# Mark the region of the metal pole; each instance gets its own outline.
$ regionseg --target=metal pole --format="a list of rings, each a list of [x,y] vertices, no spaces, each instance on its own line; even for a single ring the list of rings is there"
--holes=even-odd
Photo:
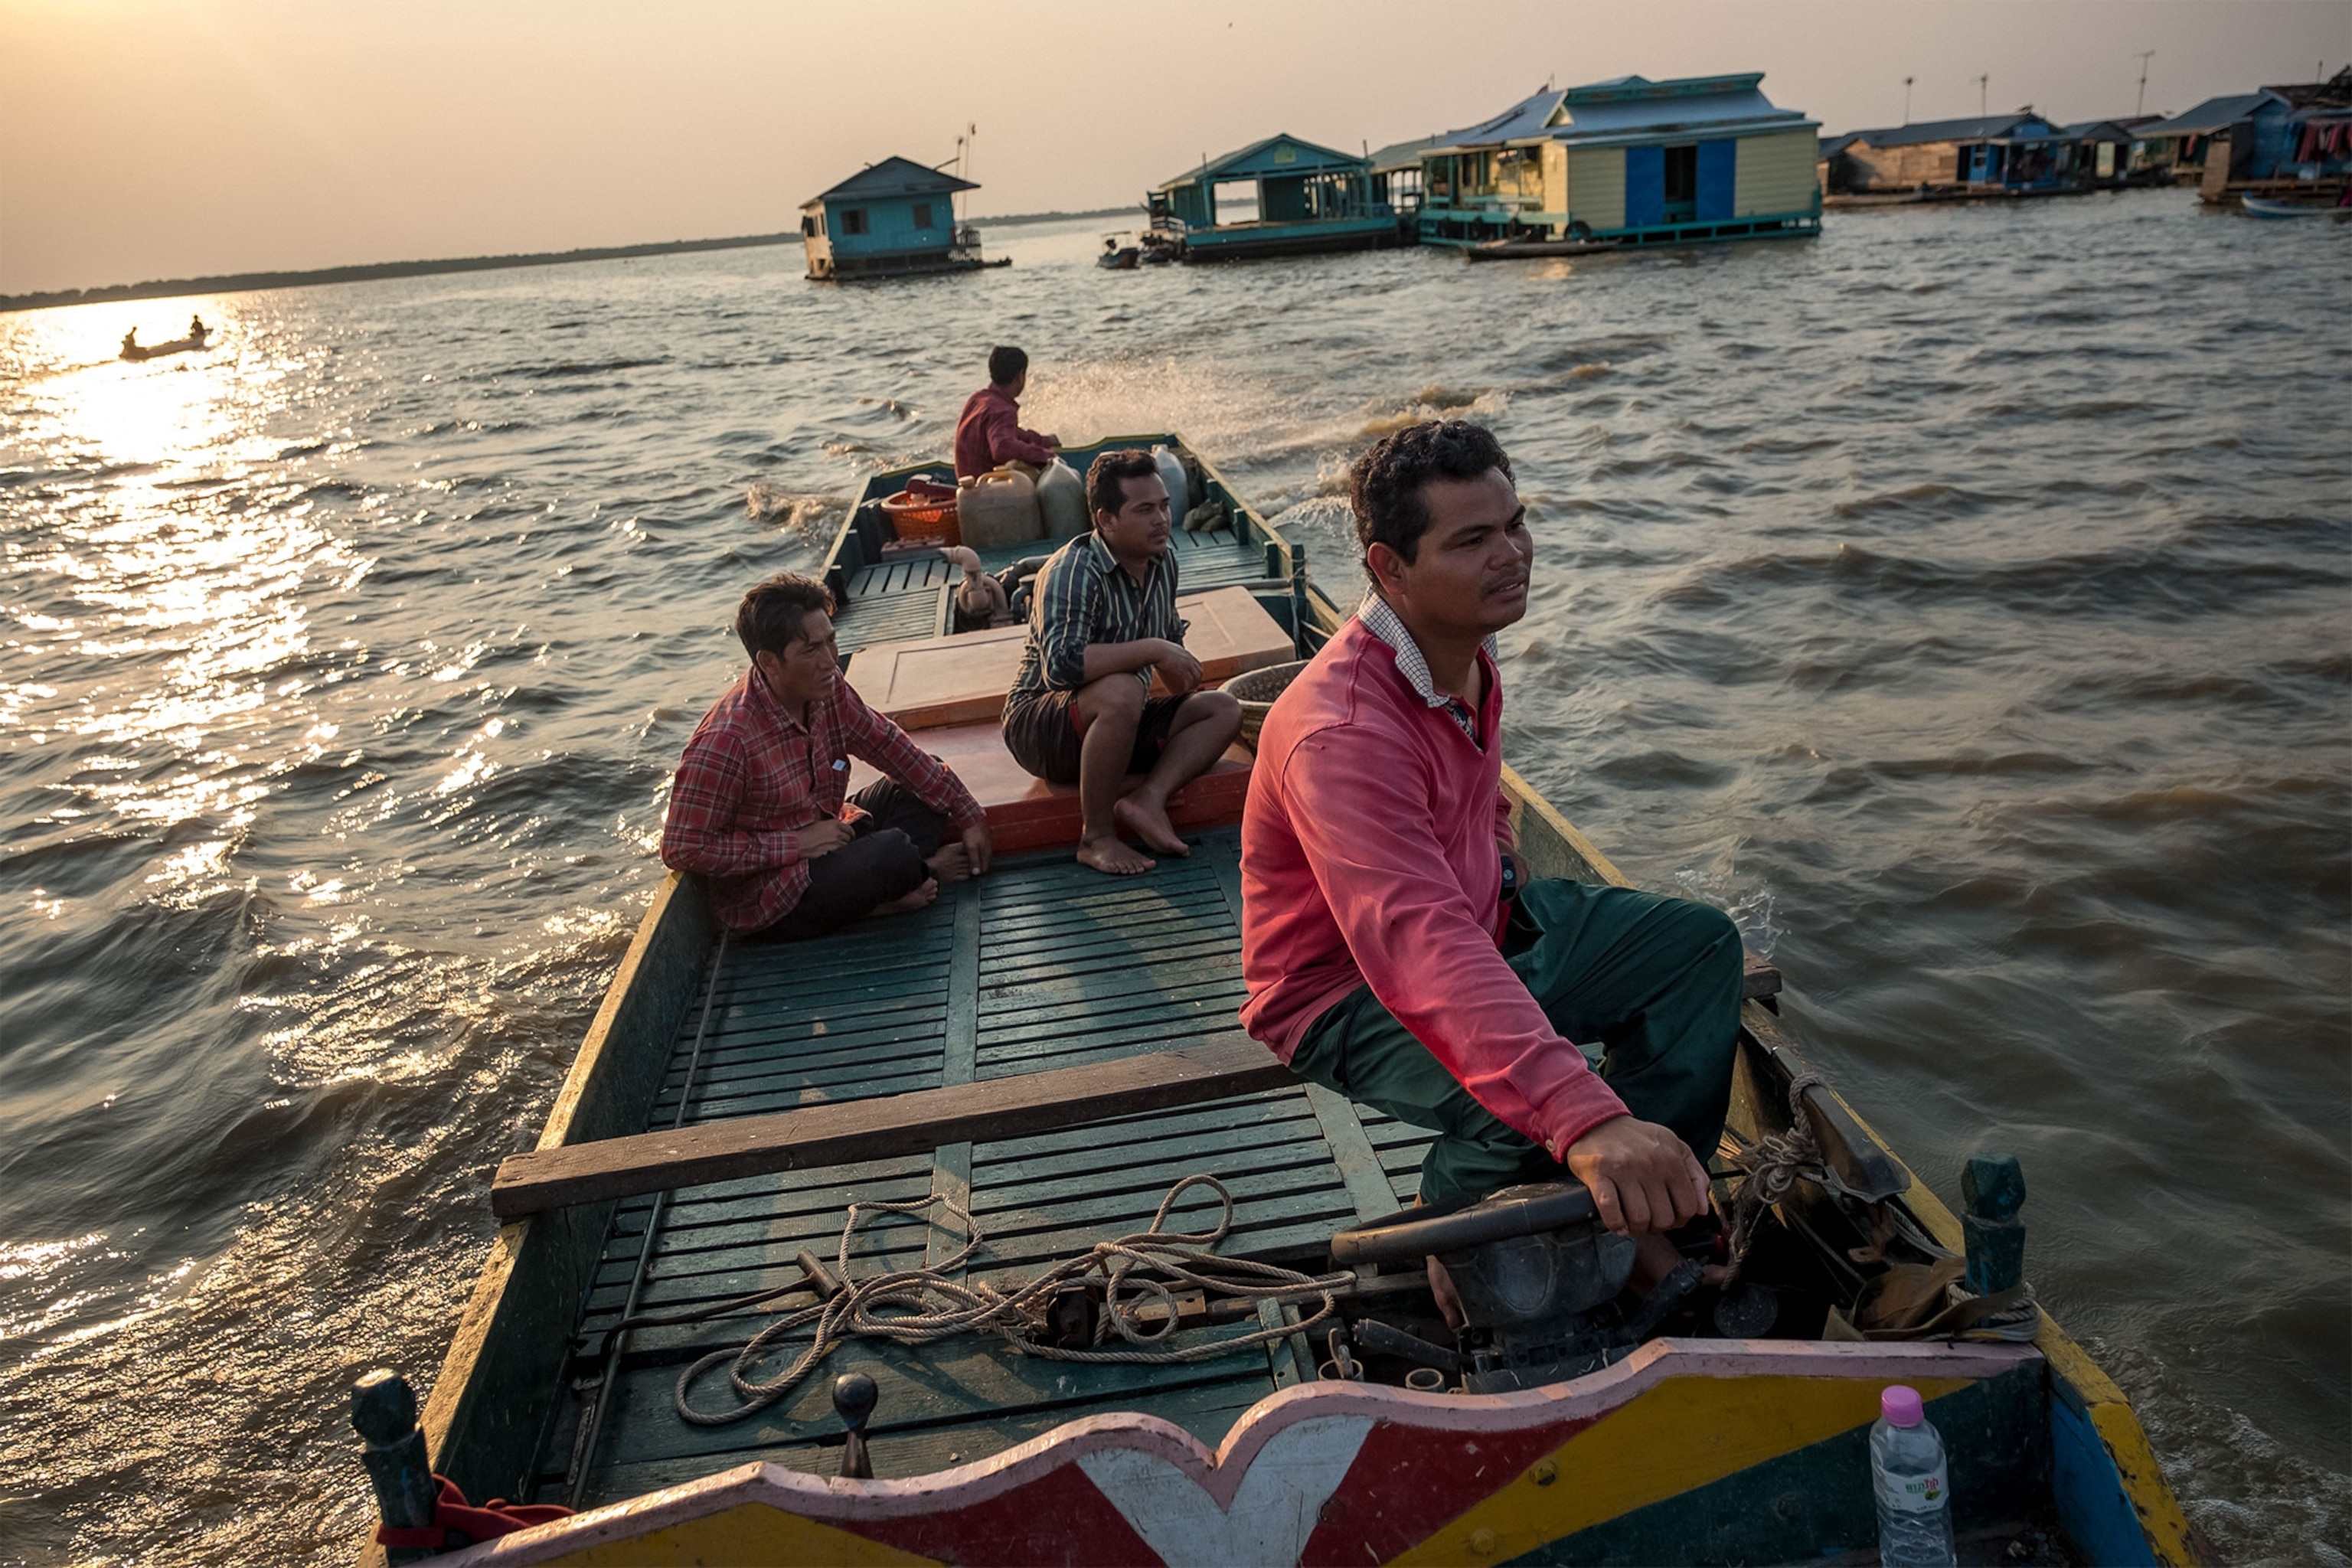
[[[1980,90],[1980,119],[1986,116],[1990,113],[1987,106],[1988,99],[1989,73],[1978,79]]]
[[[2138,51],[2137,58],[2143,62],[2138,82],[2138,92],[2136,100],[2135,119],[2140,118],[2144,113],[2145,93],[2147,76],[2147,63],[2156,50]]]
[[[1904,102],[1903,123],[1908,125],[1911,109],[1912,91],[1915,77],[1907,76],[1903,79],[1906,90]]]

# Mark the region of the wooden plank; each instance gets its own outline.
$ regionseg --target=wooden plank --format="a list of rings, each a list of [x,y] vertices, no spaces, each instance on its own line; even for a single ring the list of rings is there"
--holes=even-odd
[[[1399,1207],[1391,1180],[1349,1100],[1319,1084],[1307,1083],[1305,1090],[1360,1219],[1368,1222],[1394,1214]]]
[[[845,674],[849,683],[869,705],[910,731],[997,719],[1017,675],[1029,631],[1024,625],[955,636],[867,645],[852,656]],[[1190,623],[1184,643],[1212,682],[1292,658],[1290,638],[1244,587],[1232,586],[1179,595],[1179,613]]]
[[[503,1220],[570,1205],[853,1160],[935,1150],[942,1143],[1012,1137],[1160,1107],[1186,1104],[1296,1084],[1290,1070],[1255,1041],[1242,1039],[1057,1070],[611,1139],[595,1144],[536,1150],[503,1161],[491,1185],[492,1212]]]

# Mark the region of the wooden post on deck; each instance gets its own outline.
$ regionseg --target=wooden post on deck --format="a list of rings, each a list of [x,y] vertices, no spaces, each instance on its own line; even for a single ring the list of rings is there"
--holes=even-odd
[[[2016,1288],[2021,1281],[2026,1227],[2017,1215],[2026,1196],[2021,1165],[2014,1156],[1982,1150],[1966,1161],[1960,1182],[1967,1210],[1961,1220],[1965,1241],[1968,1290],[1980,1297]]]
[[[352,1421],[364,1443],[361,1457],[372,1481],[383,1523],[396,1529],[429,1528],[435,1522],[439,1489],[431,1470],[425,1441],[417,1423],[418,1404],[404,1376],[385,1369],[365,1373],[352,1387]],[[387,1560],[394,1563],[415,1563],[436,1554],[430,1548],[388,1548]]]

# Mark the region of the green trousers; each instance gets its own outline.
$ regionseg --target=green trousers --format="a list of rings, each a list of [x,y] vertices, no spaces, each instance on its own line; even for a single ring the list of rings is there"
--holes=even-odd
[[[1710,906],[1631,889],[1560,880],[1540,880],[1523,890],[1514,910],[1505,950],[1511,967],[1564,1038],[1600,1054],[1597,1070],[1635,1117],[1667,1127],[1688,1143],[1704,1165],[1716,1152],[1727,1107],[1744,964],[1741,939],[1731,919]],[[1509,1127],[1476,1101],[1444,1065],[1361,986],[1310,1025],[1289,1063],[1295,1073],[1411,1125],[1437,1130],[1420,1171],[1420,1197],[1437,1205],[1471,1201],[1515,1183],[1559,1179],[1562,1172],[1538,1143]]]

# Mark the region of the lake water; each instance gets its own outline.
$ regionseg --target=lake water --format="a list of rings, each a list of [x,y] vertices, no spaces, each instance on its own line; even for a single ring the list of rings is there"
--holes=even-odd
[[[696,718],[740,666],[728,621],[750,580],[814,562],[867,472],[941,453],[990,344],[1017,340],[1035,360],[1029,422],[1066,436],[1180,429],[1346,583],[1345,464],[1370,437],[1437,413],[1489,422],[1512,453],[1540,550],[1529,617],[1505,637],[1510,758],[1639,879],[1733,907],[1789,975],[1788,1016],[1845,1093],[1948,1200],[1964,1154],[1988,1142],[2023,1158],[2040,1292],[2132,1394],[2192,1517],[2233,1562],[2342,1562],[2352,1527],[2352,1019],[2351,228],[2214,216],[2172,191],[2023,205],[1832,215],[1819,240],[1490,267],[1430,250],[1117,275],[1092,268],[1093,224],[996,229],[1010,270],[874,286],[806,284],[797,251],[769,249],[0,316],[0,1558],[337,1562],[370,1519],[344,1391],[377,1363],[430,1379],[490,1240],[488,1172],[536,1131],[652,889],[667,775]],[[222,334],[205,355],[121,365],[118,336],[174,337],[193,304]]]

